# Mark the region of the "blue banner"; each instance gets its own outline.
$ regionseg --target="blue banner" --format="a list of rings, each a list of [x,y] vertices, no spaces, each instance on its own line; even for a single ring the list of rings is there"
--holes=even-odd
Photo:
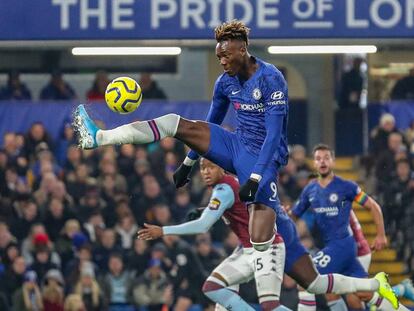
[[[251,38],[379,38],[414,37],[414,0],[39,0],[35,1],[19,0],[0,0],[0,40],[45,40],[120,39],[213,39],[212,29],[222,22],[236,18],[243,20],[251,29]]]
[[[2,145],[3,135],[7,132],[11,132],[26,133],[34,122],[40,122],[44,124],[47,130],[53,139],[57,139],[61,134],[66,123],[72,121],[72,113],[80,102],[32,102],[0,101],[0,146]],[[125,115],[121,115],[113,112],[103,103],[90,103],[85,106],[93,119],[98,120],[108,128],[112,128],[127,123],[139,120],[149,120],[170,113],[175,113],[186,118],[194,120],[205,120],[210,107],[210,102],[205,101],[195,102],[170,102],[151,100],[145,100],[135,112]],[[306,145],[307,113],[307,106],[306,102],[300,101],[291,101],[289,111],[290,118],[296,121],[288,123],[289,142],[292,144],[299,144]],[[229,109],[223,125],[229,128],[235,128],[237,123],[233,110]]]

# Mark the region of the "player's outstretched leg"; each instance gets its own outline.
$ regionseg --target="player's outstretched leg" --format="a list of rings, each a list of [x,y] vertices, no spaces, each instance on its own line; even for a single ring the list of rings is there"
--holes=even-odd
[[[374,278],[363,278],[365,279],[344,276],[340,274],[332,274],[322,275],[318,273],[309,255],[302,255],[293,265],[289,275],[298,282],[298,284],[304,288],[309,292],[315,294],[319,294],[332,293],[342,295],[342,294],[353,293],[360,291],[370,291],[368,292],[378,291],[381,296],[390,302],[390,303],[396,310],[398,307],[398,300],[389,284],[385,273],[380,273]]]
[[[79,144],[82,149],[91,149],[105,145],[128,144],[144,144],[160,140],[166,137],[174,137],[180,140],[199,153],[203,154],[207,152],[210,142],[210,132],[208,123],[200,121],[192,121],[182,118],[176,114],[168,114],[149,121],[139,121],[123,125],[110,130],[103,130],[99,129],[87,113],[84,105],[79,105],[75,111],[73,124],[74,128],[78,133]]]

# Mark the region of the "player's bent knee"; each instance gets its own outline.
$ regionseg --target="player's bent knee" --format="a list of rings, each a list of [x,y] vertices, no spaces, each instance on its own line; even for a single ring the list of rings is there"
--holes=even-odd
[[[227,285],[224,280],[225,279],[221,280],[222,277],[221,276],[217,274],[218,275],[210,275],[204,283],[202,287],[202,292],[208,296],[207,293],[213,291],[226,287]]]
[[[273,243],[275,239],[275,235],[273,235],[271,239],[267,241],[263,242],[255,242],[252,240],[250,241],[254,249],[258,251],[263,252],[269,249],[270,247]]]

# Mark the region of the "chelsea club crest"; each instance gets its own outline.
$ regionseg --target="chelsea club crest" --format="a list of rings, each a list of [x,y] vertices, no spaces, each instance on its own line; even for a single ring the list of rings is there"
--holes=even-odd
[[[259,100],[262,96],[262,94],[259,88],[255,88],[253,91],[252,95],[255,100]]]
[[[329,200],[333,203],[334,203],[338,201],[338,195],[336,193],[332,193],[331,195],[330,193]]]

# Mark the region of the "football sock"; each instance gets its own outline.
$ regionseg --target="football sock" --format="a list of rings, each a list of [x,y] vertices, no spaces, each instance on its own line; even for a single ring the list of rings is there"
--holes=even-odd
[[[96,139],[98,145],[131,144],[145,144],[160,140],[166,137],[174,137],[177,131],[180,118],[180,116],[176,114],[168,114],[161,117],[147,121],[140,121],[127,124],[118,127],[110,130],[97,130]]]
[[[370,278],[357,278],[349,277],[338,274],[329,274],[325,275],[319,275],[309,286],[306,290],[311,293],[318,294],[331,293],[340,294],[353,293],[359,291],[375,291],[379,288],[379,284],[377,280]]]
[[[377,310],[384,311],[390,311],[395,310],[390,302],[384,298],[380,297],[378,293],[375,292],[372,298],[368,303],[369,305],[373,305],[377,307]],[[401,311],[408,311],[409,309],[400,303],[399,304],[399,308],[396,310]]]
[[[316,309],[316,304],[315,295],[304,291],[299,291],[298,295],[299,297],[299,301],[297,309],[299,311],[315,311]]]
[[[229,310],[251,311],[255,310],[248,304],[236,293],[226,288],[222,287],[216,283],[207,280],[203,287],[203,291],[206,296],[213,301],[219,304],[225,308]]]
[[[347,306],[345,302],[342,298],[337,299],[339,300],[330,301],[329,300],[328,305],[331,311],[346,311],[348,310]]]

